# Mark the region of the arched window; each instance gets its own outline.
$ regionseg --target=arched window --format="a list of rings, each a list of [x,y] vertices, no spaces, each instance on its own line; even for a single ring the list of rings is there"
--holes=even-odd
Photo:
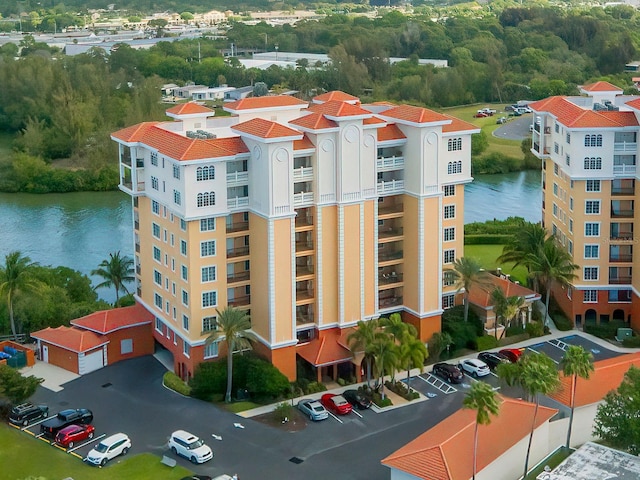
[[[197,206],[200,207],[212,206],[215,205],[215,192],[206,192],[202,193],[197,194]]]
[[[215,179],[215,167],[213,166],[205,166],[203,167],[198,167],[196,171],[196,177],[197,181],[211,180]]]

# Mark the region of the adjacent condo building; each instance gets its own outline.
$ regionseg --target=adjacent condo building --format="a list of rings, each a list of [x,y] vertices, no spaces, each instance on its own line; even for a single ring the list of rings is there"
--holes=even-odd
[[[576,272],[577,277],[570,288],[555,288],[554,295],[562,309],[578,325],[603,323],[615,320],[630,322],[635,326],[639,315],[632,315],[638,307],[638,295],[640,284],[640,271],[636,266],[640,249],[637,245],[640,216],[635,214],[635,203],[639,193],[636,189],[640,106],[640,98],[636,96],[623,96],[623,90],[604,81],[581,87],[582,97],[551,97],[531,104],[533,115],[532,152],[542,160],[543,222],[546,229],[553,233],[572,255],[574,262],[580,267]]]
[[[187,379],[198,363],[224,355],[218,344],[204,342],[216,325],[217,310],[230,306],[247,310],[259,343],[253,347],[291,379],[296,379],[296,361],[305,361],[316,369],[319,378],[348,368],[359,377],[361,360],[351,354],[346,338],[360,320],[365,321],[398,312],[417,328],[424,342],[440,330],[442,310],[454,304],[455,288],[447,270],[463,253],[463,214],[464,184],[471,181],[470,163],[471,135],[479,131],[475,126],[446,115],[410,105],[374,104],[362,105],[358,98],[337,91],[315,97],[311,104],[287,95],[249,98],[223,105],[232,116],[214,117],[214,111],[196,103],[181,104],[166,111],[173,121],[140,123],[111,134],[119,145],[120,189],[132,196],[137,300],[155,316],[153,332],[158,345],[172,351],[176,373]]]

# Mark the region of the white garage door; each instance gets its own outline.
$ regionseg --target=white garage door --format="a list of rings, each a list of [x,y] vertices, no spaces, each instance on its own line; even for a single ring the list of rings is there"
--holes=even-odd
[[[80,357],[79,358],[79,374],[86,374],[104,367],[103,350],[101,349],[97,351]]]

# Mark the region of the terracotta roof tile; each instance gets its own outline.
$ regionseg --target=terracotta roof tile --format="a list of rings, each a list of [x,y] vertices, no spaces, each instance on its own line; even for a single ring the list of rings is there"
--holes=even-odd
[[[158,127],[151,127],[140,141],[146,145],[156,149],[162,154],[174,159],[183,161],[210,158],[215,158],[231,156],[248,151],[247,147],[236,140],[232,141],[228,138],[214,139],[191,139],[174,132],[162,129]]]
[[[301,140],[294,140],[294,151],[297,150],[315,149],[315,146],[311,141],[307,135],[305,134]]]
[[[161,122],[143,122],[117,131],[111,134],[112,136],[127,143],[132,142],[136,142],[141,140],[150,128],[156,125]]]
[[[592,84],[585,85],[580,87],[582,91],[583,90],[589,92],[608,92],[623,91],[623,89],[605,81],[599,81]]]
[[[182,115],[201,114],[213,114],[214,110],[202,105],[192,102],[186,103],[180,104],[166,110],[166,114],[172,114],[176,116]]]
[[[381,461],[384,465],[400,470],[416,477],[432,480],[455,480],[472,478],[472,457],[476,414],[473,410],[461,409]],[[500,396],[502,401],[498,415],[493,417],[490,424],[478,426],[477,470],[480,471],[496,460],[508,450],[523,439],[529,434],[535,408],[535,404]],[[557,410],[539,405],[535,423],[536,429],[556,415]]]
[[[602,400],[608,392],[617,389],[621,384],[625,374],[632,365],[640,368],[640,352],[623,355],[612,358],[594,362],[594,372],[592,372],[588,380],[578,378],[576,383],[575,406],[579,407],[593,404]],[[571,404],[571,377],[562,377],[562,388],[557,392],[549,396],[569,407]]]
[[[626,111],[601,111],[600,114],[608,118],[617,123],[621,126],[638,126],[639,124],[636,116],[634,112]]]
[[[596,111],[579,107],[564,97],[555,96],[530,104],[529,107],[537,112],[547,112],[555,116],[559,122],[568,127],[581,128],[596,128],[628,126],[633,125],[638,125],[632,112],[620,112]]]
[[[483,278],[483,282],[486,282],[486,285],[479,285],[475,284],[470,288],[469,295],[469,299],[470,303],[486,308],[492,305],[491,294],[494,288],[500,288],[507,297],[518,296],[526,298],[531,301],[540,299],[541,295],[523,286],[509,280],[490,274],[486,274]]]
[[[468,122],[466,122],[455,117],[445,114],[442,115],[452,121],[452,123],[447,125],[443,125],[442,130],[444,132],[460,132],[470,130],[480,130],[479,127]]]
[[[369,125],[382,124],[386,123],[386,121],[378,117],[374,116],[372,116],[372,117],[364,119],[363,122],[364,125]]]
[[[332,91],[317,96],[313,98],[313,101],[324,102],[334,101],[347,102],[351,102],[358,101],[359,103],[359,98],[346,93],[341,91]]]
[[[109,343],[109,341],[105,336],[97,334],[91,331],[63,326],[55,328],[47,327],[47,328],[30,334],[34,338],[78,353],[92,350],[102,345]]]
[[[377,130],[377,138],[378,142],[393,140],[405,139],[406,137],[400,129],[396,124],[390,124]]]
[[[627,105],[635,109],[640,110],[640,98],[638,98],[625,103]]]
[[[341,336],[341,332],[338,328],[325,331],[321,331],[319,337],[314,339],[310,342],[296,347],[296,353],[313,365],[316,366],[322,366],[329,365],[351,360],[352,355],[348,348],[343,345],[344,341]]]
[[[248,134],[262,138],[274,138],[298,136],[302,136],[301,132],[278,123],[259,118],[256,118],[243,122],[232,127],[232,130]]]
[[[324,103],[312,105],[309,109],[310,111],[333,117],[341,117],[364,116],[368,117],[372,116],[372,113],[356,105],[351,105],[353,104],[337,101],[329,101]]]
[[[312,130],[322,130],[326,129],[337,128],[337,123],[332,120],[327,119],[323,114],[319,113],[312,113],[293,120],[288,123]]]
[[[309,103],[288,95],[279,95],[275,96],[251,97],[228,103],[223,105],[224,109],[230,111],[236,111],[269,108],[289,106],[305,106]]]
[[[136,303],[135,305],[122,308],[117,308],[95,312],[91,314],[71,321],[71,325],[99,333],[105,334],[128,327],[151,323],[154,319],[154,315],[149,312],[140,304]]]
[[[420,124],[425,123],[448,121],[451,118],[441,114],[425,108],[408,105],[401,105],[384,111],[379,114],[383,117],[388,117]]]

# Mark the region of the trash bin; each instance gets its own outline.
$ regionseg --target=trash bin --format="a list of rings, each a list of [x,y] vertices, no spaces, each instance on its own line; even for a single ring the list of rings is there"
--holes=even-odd
[[[15,356],[14,354],[13,358],[16,359],[17,367],[15,368],[22,368],[26,366],[26,352],[18,350],[17,350]]]

